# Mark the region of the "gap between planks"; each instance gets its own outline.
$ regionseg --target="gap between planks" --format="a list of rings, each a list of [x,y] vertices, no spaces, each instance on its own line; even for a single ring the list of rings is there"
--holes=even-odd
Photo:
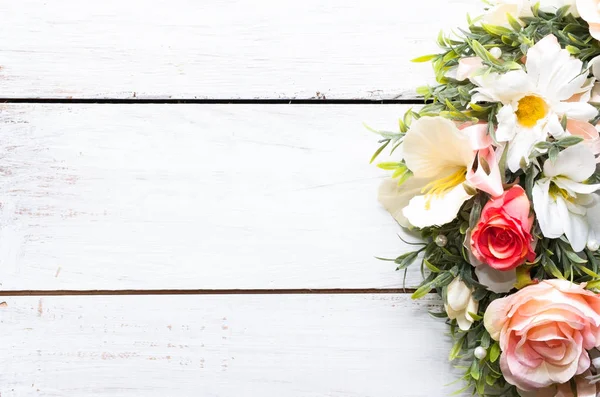
[[[0,296],[84,296],[141,295],[303,295],[311,295],[326,294],[331,295],[354,294],[412,294],[417,290],[413,288],[356,288],[336,289],[332,288],[310,289],[296,288],[298,289],[152,289],[96,290],[22,290],[0,291]]]
[[[181,99],[159,98],[92,98],[4,98],[0,97],[0,103],[54,104],[235,104],[250,105],[254,104],[258,105],[263,104],[289,104],[293,105],[310,104],[329,105],[333,104],[344,105],[362,105],[366,104],[381,105],[391,104],[410,105],[423,105],[432,102],[421,99],[383,99],[379,100],[361,99],[233,99],[205,99],[185,98]]]

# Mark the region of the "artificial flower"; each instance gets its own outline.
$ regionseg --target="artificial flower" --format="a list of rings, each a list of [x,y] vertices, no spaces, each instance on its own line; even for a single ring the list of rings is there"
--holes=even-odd
[[[538,284],[528,286],[511,295],[492,301],[484,314],[484,324],[493,339],[498,341],[501,349],[500,366],[506,381],[522,390],[530,391],[568,382],[575,376],[582,374],[590,367],[590,357],[587,351],[600,345],[600,296],[584,289],[585,285],[578,285],[566,280],[555,279],[542,281]]]
[[[533,223],[533,216],[530,216],[530,203],[523,188],[517,185],[508,190],[502,195],[487,202],[483,209],[479,220],[471,232],[470,247],[473,254],[479,261],[497,270],[504,271],[513,269],[527,261],[533,261],[536,255],[533,249],[533,238],[531,234],[531,230]]]
[[[498,0],[492,3],[492,7],[483,15],[482,21],[487,24],[506,27],[511,27],[507,15],[510,15],[517,20],[522,17],[528,17],[532,16],[531,5],[529,0]]]
[[[537,3],[541,11],[549,13],[556,13],[557,10],[565,6],[569,6],[568,12],[578,18],[579,13],[575,4],[576,0],[497,0],[492,2],[492,6],[483,16],[483,22],[488,24],[506,27],[511,27],[507,15],[511,15],[514,19],[518,20],[523,17],[533,17],[532,7]]]
[[[457,68],[455,72],[455,79],[459,81],[463,81],[471,78],[475,76],[484,66],[481,58],[477,57],[466,57],[459,60]]]
[[[544,162],[542,178],[536,181],[532,191],[532,195],[535,213],[543,235],[548,238],[557,238],[565,234],[575,252],[582,252],[590,237],[590,223],[587,217],[588,212],[593,215],[600,211],[600,205],[596,205],[592,193],[600,188],[600,184],[588,184],[584,183],[594,172],[596,168],[595,158],[589,148],[582,144],[577,144],[560,152],[554,162],[549,159]]]
[[[411,225],[421,228],[434,225],[443,225],[454,219],[463,203],[471,197],[468,186],[498,196],[503,192],[500,174],[495,154],[491,147],[491,139],[486,134],[487,124],[468,125],[460,130],[453,122],[442,117],[423,117],[413,122],[404,138],[403,145],[404,161],[413,176],[399,188],[394,189],[389,182],[384,182],[380,190],[379,200],[389,212],[402,224],[406,219]],[[401,210],[402,216],[398,215]]]
[[[456,320],[460,329],[464,331],[468,331],[475,320],[470,313],[477,314],[479,305],[478,302],[473,299],[472,292],[462,280],[458,276],[447,286],[447,301],[444,306],[449,318],[452,320]]]
[[[546,140],[549,134],[556,138],[569,134],[563,129],[560,119],[565,118],[586,122],[596,116],[597,110],[586,102],[568,102],[570,98],[586,90],[587,74],[582,72],[582,62],[570,55],[568,51],[561,48],[555,36],[549,34],[527,51],[526,70],[511,71],[504,74],[492,73],[477,76],[472,79],[478,87],[471,101],[476,102],[501,102],[503,105],[497,115],[498,125],[495,138],[500,142],[508,142],[507,164],[509,169],[514,172],[529,164],[529,155],[535,144]]]
[[[597,40],[600,40],[600,10],[598,6],[600,1],[596,0],[576,0],[576,7],[578,12],[583,19],[588,22],[590,35]]]
[[[569,382],[560,384],[551,385],[546,388],[530,391],[518,390],[520,396],[523,397],[597,397],[600,393],[600,384],[591,382],[586,378],[591,375],[591,371],[589,370],[577,376]],[[576,394],[572,391],[574,386]]]

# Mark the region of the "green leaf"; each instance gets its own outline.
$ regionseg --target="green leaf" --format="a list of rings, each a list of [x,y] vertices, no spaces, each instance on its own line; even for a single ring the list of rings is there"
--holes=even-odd
[[[471,365],[470,370],[470,374],[473,379],[478,380],[479,380],[480,376],[479,369],[479,364],[478,360],[474,360]]]
[[[430,55],[426,55],[415,58],[410,61],[413,62],[418,63],[427,62],[433,59],[439,55],[435,54],[428,54]]]
[[[510,29],[500,26],[491,25],[483,23],[481,25],[484,29],[486,31],[490,34],[496,36],[500,36],[508,34],[511,34],[512,32]]]
[[[514,30],[518,32],[519,31],[522,29],[522,25],[509,13],[507,13],[506,16],[508,21],[510,25]]]
[[[487,51],[483,45],[476,40],[472,40],[469,42],[471,47],[476,54],[478,56],[489,63],[497,65],[501,65],[500,61],[495,58]]]
[[[457,358],[458,358],[460,353],[462,349],[463,344],[465,340],[464,336],[458,339],[453,346],[449,353],[449,361],[453,361]]]
[[[567,119],[566,115],[563,115],[560,122],[563,130],[566,131],[567,127],[567,123],[568,119]]]
[[[565,279],[564,275],[559,270],[554,262],[551,258],[544,256],[542,259],[542,264],[546,270],[552,274],[555,278],[561,279]]]
[[[441,270],[432,264],[429,260],[425,259],[424,258],[423,262],[429,270],[435,273],[439,273]]]
[[[472,312],[468,312],[469,316],[475,321],[480,321],[484,318],[483,317],[477,314]]]
[[[564,254],[565,253],[569,260],[570,260],[575,263],[580,264],[584,264],[588,262],[587,260],[582,258],[575,253],[575,252],[563,249]]]
[[[403,164],[399,162],[382,162],[378,164],[377,163],[377,167],[382,169],[385,170],[395,170],[403,166]]]
[[[549,149],[548,154],[549,158],[552,163],[555,163],[556,160],[560,151],[558,147],[557,146],[553,146]]]
[[[412,252],[406,253],[396,258],[395,263],[399,265],[396,269],[397,270],[402,270],[409,266],[415,261],[418,256],[419,251],[416,251]]]
[[[566,137],[561,139],[557,141],[557,145],[561,147],[561,148],[565,148],[576,145],[577,144],[583,141],[583,138],[578,136],[568,136]],[[562,128],[566,129],[566,125]]]
[[[570,54],[574,55],[578,55],[581,51],[580,49],[571,45],[567,45],[565,48]]]
[[[384,142],[384,144],[379,147],[376,151],[371,158],[369,163],[371,164],[379,155],[389,144],[391,141],[390,139],[386,139]]]
[[[492,363],[496,362],[501,352],[498,342],[495,342],[491,347],[489,353],[489,358]]]
[[[420,287],[411,295],[411,299],[416,300],[421,298],[425,296],[433,289],[435,284],[432,282],[424,284]]]

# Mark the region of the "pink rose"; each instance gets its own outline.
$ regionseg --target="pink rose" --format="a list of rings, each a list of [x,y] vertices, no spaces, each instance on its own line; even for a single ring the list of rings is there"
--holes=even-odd
[[[522,397],[597,397],[600,393],[600,384],[591,383],[586,377],[593,375],[589,370],[580,375],[575,377],[571,382],[553,385],[546,388],[533,391],[519,391],[519,395]],[[575,390],[577,394],[573,394],[573,386]]]
[[[584,289],[584,284],[578,285],[566,280],[552,279],[526,287],[514,294],[494,301],[488,307],[484,316],[484,324],[493,339],[499,341],[502,352],[500,359],[500,367],[506,380],[520,389],[530,391],[568,382],[575,376],[583,373],[590,368],[590,358],[587,351],[600,345],[600,297],[590,291]]]
[[[514,186],[498,197],[491,199],[483,208],[479,221],[471,232],[470,247],[473,254],[479,261],[497,270],[507,271],[513,269],[522,264],[527,260],[532,262],[535,258],[535,253],[532,246],[533,240],[532,235],[530,234],[533,222],[533,216],[530,216],[530,202],[521,186]]]

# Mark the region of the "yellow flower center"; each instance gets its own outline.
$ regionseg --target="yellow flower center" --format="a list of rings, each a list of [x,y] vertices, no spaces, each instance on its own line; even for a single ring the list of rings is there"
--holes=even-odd
[[[547,106],[544,100],[538,96],[531,95],[521,98],[518,102],[518,108],[516,112],[517,119],[521,125],[530,128],[536,125],[538,121],[546,116],[547,110]]]
[[[444,195],[455,187],[466,181],[466,175],[467,171],[466,167],[460,167],[455,171],[447,176],[433,181],[429,183],[422,188],[421,193],[426,195],[426,204],[425,208],[429,211],[432,198],[443,197]]]
[[[574,196],[573,198],[566,190],[559,187],[553,182],[550,183],[549,191],[549,195],[555,200],[560,196],[561,197],[565,200],[571,202],[575,201],[574,200]]]

